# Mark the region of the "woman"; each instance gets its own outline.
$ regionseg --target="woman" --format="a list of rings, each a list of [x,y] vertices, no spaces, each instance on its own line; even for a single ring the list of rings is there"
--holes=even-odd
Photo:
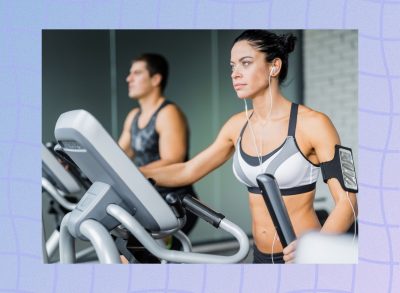
[[[260,30],[247,30],[235,39],[231,52],[232,82],[239,99],[250,99],[254,109],[248,113],[246,103],[246,111],[234,115],[225,123],[213,144],[190,161],[144,172],[146,176],[154,179],[158,184],[168,186],[181,186],[194,183],[221,165],[234,154],[233,170],[237,178],[248,187],[250,208],[252,219],[252,231],[255,243],[254,254],[254,263],[290,263],[294,261],[295,241],[284,249],[279,241],[272,221],[255,180],[256,176],[261,173],[271,173],[276,177],[295,232],[298,237],[308,231],[317,229],[327,233],[341,233],[346,232],[354,220],[357,208],[356,195],[343,190],[338,180],[334,178],[327,181],[332,196],[335,202],[335,207],[322,228],[313,207],[315,192],[315,183],[318,177],[320,163],[330,161],[334,157],[335,145],[341,143],[335,128],[327,116],[304,106],[292,103],[283,96],[279,87],[286,77],[288,70],[288,54],[294,50],[295,37],[291,35],[279,36],[271,32]]]

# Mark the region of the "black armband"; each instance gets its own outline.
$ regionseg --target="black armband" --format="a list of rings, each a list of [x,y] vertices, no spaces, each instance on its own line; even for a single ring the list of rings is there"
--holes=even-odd
[[[330,161],[321,163],[321,170],[324,182],[327,183],[328,179],[332,178],[336,178],[340,183],[342,187],[345,191],[356,193],[358,192],[358,188],[356,175],[353,157],[351,148],[344,147],[339,145],[335,145],[335,153],[334,158]]]

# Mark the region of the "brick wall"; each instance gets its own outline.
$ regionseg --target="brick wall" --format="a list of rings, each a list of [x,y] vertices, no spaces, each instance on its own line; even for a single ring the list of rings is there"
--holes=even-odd
[[[342,145],[352,147],[356,165],[357,167],[358,124],[358,80],[357,76],[358,68],[358,34],[356,30],[309,30],[304,32],[303,38],[304,42],[303,52],[304,88],[304,104],[329,116],[339,133]],[[321,207],[328,207],[329,210],[333,208],[333,202],[326,184],[325,185],[320,177],[317,187],[317,193],[315,205],[317,209]]]

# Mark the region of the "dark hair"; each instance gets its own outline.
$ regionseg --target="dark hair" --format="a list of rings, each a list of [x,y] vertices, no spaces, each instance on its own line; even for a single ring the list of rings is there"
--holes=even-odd
[[[282,64],[279,75],[278,79],[280,84],[284,81],[287,75],[288,69],[288,54],[292,52],[295,47],[295,43],[297,38],[292,34],[288,34],[278,35],[269,31],[265,30],[246,30],[241,34],[234,40],[233,45],[238,42],[244,40],[248,41],[250,45],[259,51],[265,53],[267,62],[272,62],[276,58],[282,59]]]
[[[146,66],[148,71],[149,71],[150,76],[154,76],[156,74],[160,74],[161,76],[161,80],[160,84],[161,92],[163,92],[167,84],[168,76],[168,63],[166,59],[161,55],[152,53],[146,53],[144,54],[143,54],[137,58],[135,58],[132,62],[142,61],[146,62]]]

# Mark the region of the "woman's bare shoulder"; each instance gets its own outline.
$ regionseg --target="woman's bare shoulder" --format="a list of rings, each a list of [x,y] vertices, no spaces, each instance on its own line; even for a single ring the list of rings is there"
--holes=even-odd
[[[237,123],[242,124],[246,122],[247,120],[245,111],[241,112],[240,112],[232,115],[228,120],[229,121],[231,121],[231,123]]]
[[[315,110],[309,107],[300,104],[298,114],[298,118],[297,122],[301,131],[311,138],[327,138],[325,139],[332,138],[337,139],[338,135],[336,130],[329,116],[321,112]]]
[[[246,113],[244,111],[235,114],[230,117],[225,124],[225,125],[229,125],[229,128],[236,132],[242,128],[245,124],[247,121]]]
[[[298,116],[298,121],[306,126],[321,127],[327,127],[331,125],[332,125],[332,123],[330,119],[326,114],[322,113],[304,105],[299,105]]]
[[[236,141],[238,134],[243,126],[246,122],[247,120],[245,112],[241,112],[234,114],[229,118],[227,120],[223,126],[221,130],[221,133],[223,133],[227,136],[233,141]]]

